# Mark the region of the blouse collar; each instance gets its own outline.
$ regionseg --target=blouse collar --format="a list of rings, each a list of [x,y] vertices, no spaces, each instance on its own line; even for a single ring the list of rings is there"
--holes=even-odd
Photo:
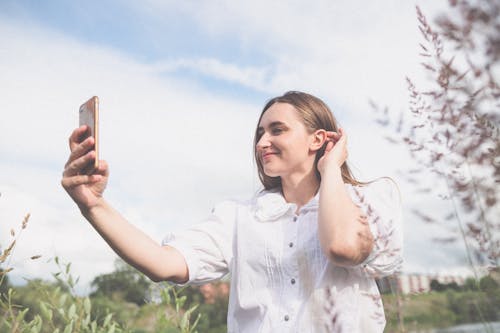
[[[256,203],[255,215],[260,222],[272,222],[288,214],[293,215],[297,209],[297,205],[293,203],[287,203],[281,192],[275,191],[263,191],[257,196]],[[308,203],[301,207],[300,213],[310,210],[318,209],[319,191]]]

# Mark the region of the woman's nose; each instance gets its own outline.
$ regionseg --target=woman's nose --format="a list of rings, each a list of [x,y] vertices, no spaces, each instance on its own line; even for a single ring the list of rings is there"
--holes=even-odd
[[[271,144],[269,140],[269,136],[268,136],[264,133],[260,138],[257,143],[257,149],[263,149],[269,147]]]

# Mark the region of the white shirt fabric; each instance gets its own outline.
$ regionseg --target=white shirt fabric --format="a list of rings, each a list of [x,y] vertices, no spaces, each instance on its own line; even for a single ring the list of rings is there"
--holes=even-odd
[[[231,273],[231,284],[227,322],[228,332],[235,333],[300,332],[344,332],[355,333],[384,332],[385,317],[381,300],[374,278],[389,275],[398,271],[402,264],[401,206],[398,190],[392,181],[384,178],[365,186],[345,185],[354,203],[360,207],[368,217],[369,226],[375,240],[374,248],[367,259],[360,265],[348,268],[337,266],[327,259],[320,246],[318,236],[318,194],[296,214],[296,205],[287,203],[280,192],[263,191],[247,202],[228,201],[217,205],[205,221],[182,232],[169,234],[162,243],[174,247],[184,255],[189,271],[189,283],[200,284],[216,280]]]

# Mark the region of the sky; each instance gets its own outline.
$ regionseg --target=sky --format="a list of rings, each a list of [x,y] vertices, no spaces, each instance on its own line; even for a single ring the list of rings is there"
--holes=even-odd
[[[398,182],[403,197],[405,273],[468,272],[462,243],[441,244],[433,241],[434,237],[447,234],[443,228],[423,223],[410,212],[415,208],[436,212],[449,210],[449,203],[439,198],[440,181],[428,178],[437,190],[424,196],[415,194],[415,186],[405,182],[401,174],[415,166],[405,148],[392,145],[385,140],[387,130],[377,124],[370,100],[395,112],[408,112],[407,75],[424,86],[426,78],[421,70],[418,43],[422,40],[417,25],[415,4],[431,19],[446,7],[447,2],[382,0],[375,2],[357,0],[323,1],[166,1],[152,0],[58,1],[0,0],[0,95],[2,99],[0,130],[0,246],[5,247],[12,241],[11,228],[18,234],[16,249],[8,265],[14,267],[10,277],[16,284],[34,278],[48,278],[58,269],[50,259],[56,256],[72,264],[73,274],[80,277],[80,291],[86,293],[94,276],[112,271],[116,256],[82,216],[60,185],[62,171],[68,156],[68,137],[78,123],[78,107],[92,95],[100,96],[101,157],[109,162],[111,177],[104,197],[131,222],[159,242],[167,232],[184,229],[204,218],[220,200],[249,198],[260,189],[252,153],[253,134],[261,109],[267,100],[290,90],[305,91],[322,98],[330,107],[349,137],[349,161],[356,176],[364,180],[388,175]],[[21,220],[29,211],[31,215],[27,228],[20,231]],[[43,255],[39,260],[30,260],[33,255]]]

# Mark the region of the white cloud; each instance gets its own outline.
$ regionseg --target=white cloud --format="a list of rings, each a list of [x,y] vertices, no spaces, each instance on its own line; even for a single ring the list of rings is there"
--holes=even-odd
[[[367,100],[372,96],[392,107],[399,109],[406,107],[408,94],[405,79],[407,75],[421,79],[418,52],[420,37],[416,18],[415,3],[390,0],[379,2],[353,1],[326,1],[308,2],[302,1],[282,2],[256,1],[250,2],[216,1],[176,2],[149,0],[143,8],[154,9],[154,15],[161,16],[175,11],[198,26],[206,35],[221,38],[237,36],[243,54],[246,48],[256,50],[271,59],[270,63],[259,67],[235,69],[235,64],[197,58],[182,60],[192,68],[206,74],[257,89],[278,94],[291,89],[306,90],[335,101],[341,101],[344,106],[362,117],[368,115]],[[424,0],[419,2],[425,13],[432,15],[446,5]]]
[[[268,68],[251,66],[242,68],[241,66],[225,63],[213,58],[201,58],[197,59],[180,59],[168,62],[166,61],[161,62],[152,66],[154,72],[173,72],[181,70],[191,70],[219,80],[227,81],[255,89],[255,90],[266,91],[266,81],[270,74],[270,70]]]

